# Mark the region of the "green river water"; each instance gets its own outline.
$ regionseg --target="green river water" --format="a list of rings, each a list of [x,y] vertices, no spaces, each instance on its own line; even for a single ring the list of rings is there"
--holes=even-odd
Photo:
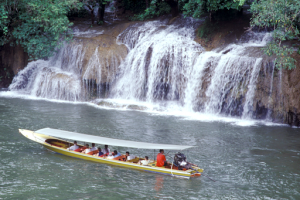
[[[300,199],[300,129],[281,125],[269,125],[259,124],[248,126],[240,126],[225,122],[215,121],[188,120],[182,117],[126,110],[103,109],[87,104],[78,104],[4,97],[0,97],[0,199]],[[114,138],[148,142],[193,145],[197,146],[186,153],[189,160],[204,169],[204,176],[199,177],[188,180],[96,163],[68,157],[48,151],[40,145],[29,140],[17,132],[19,128],[34,130],[46,127],[55,128]],[[136,155],[153,157],[153,151],[111,147],[110,150],[117,149],[123,153],[127,150]],[[207,177],[213,178],[215,182]]]

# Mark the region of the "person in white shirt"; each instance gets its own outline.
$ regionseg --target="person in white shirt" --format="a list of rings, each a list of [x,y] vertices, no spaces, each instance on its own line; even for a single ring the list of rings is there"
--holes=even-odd
[[[108,145],[105,145],[105,147],[102,151],[104,155],[105,153],[107,156],[110,152],[110,148],[109,150]]]
[[[93,151],[97,150],[97,147],[95,147],[95,143],[92,143],[92,148],[91,146],[90,150]]]
[[[74,145],[66,149],[68,150],[72,150],[73,151],[79,148],[78,144],[77,146],[77,141],[74,141]]]
[[[111,153],[109,153],[109,155],[105,158],[109,159],[113,159],[114,157],[115,156]]]
[[[145,156],[145,159],[138,162],[138,164],[145,166],[149,164],[150,160],[149,161],[148,156]]]
[[[86,149],[83,151],[81,152],[86,154],[92,151],[91,150],[89,147],[89,144],[86,144]]]
[[[134,155],[130,155],[130,154],[127,150],[126,154],[127,160],[131,160],[135,158],[135,156]]]

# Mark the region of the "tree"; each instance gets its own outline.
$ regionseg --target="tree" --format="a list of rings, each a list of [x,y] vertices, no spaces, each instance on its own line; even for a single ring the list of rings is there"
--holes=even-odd
[[[29,55],[31,59],[45,58],[51,55],[57,47],[61,46],[65,40],[72,38],[70,27],[72,25],[67,18],[67,14],[70,9],[82,6],[77,0],[63,0],[65,1],[57,0],[13,0],[9,1],[0,1],[0,19],[1,17],[0,26],[1,27],[0,34],[0,41],[2,46],[7,43],[14,44],[20,44]]]
[[[95,20],[95,16],[94,12],[97,8],[98,10],[98,18],[97,22],[98,24],[102,24],[104,21],[104,16],[105,8],[106,4],[112,1],[113,0],[82,0],[82,4],[83,3],[85,7],[89,9],[91,16],[91,21],[93,26]]]
[[[138,14],[133,17],[133,20],[143,20],[152,18],[157,17],[161,15],[166,14],[171,12],[172,8],[170,5],[171,3],[172,4],[174,0],[166,0],[168,1],[162,0],[151,0],[150,5],[150,6],[145,9],[142,13]],[[174,5],[173,8],[175,8]]]
[[[241,7],[245,2],[245,0],[238,1],[230,0],[179,0],[179,5],[181,8],[185,16],[191,16],[195,18],[200,18],[202,15],[209,14],[211,20],[211,15],[215,12],[221,10],[227,10],[234,9],[238,10],[242,8]]]
[[[270,56],[275,55],[276,57],[275,63],[277,68],[282,68],[280,67],[291,69],[295,68],[295,60],[291,56],[291,52],[292,54],[294,49],[282,43],[287,40],[299,39],[299,28],[298,30],[300,20],[299,16],[300,12],[300,0],[259,0],[261,1],[254,2],[251,6],[251,11],[253,14],[251,21],[251,25],[252,27],[256,26],[264,28],[272,28],[273,32],[272,33],[273,39],[264,49],[265,53]]]
[[[87,8],[89,9],[91,16],[91,21],[92,25],[94,25],[95,17],[94,10],[95,10],[97,6],[97,2],[94,0],[87,0],[83,1],[83,2],[86,7]]]
[[[104,22],[104,17],[106,3],[107,5],[110,1],[111,3],[111,0],[98,0],[98,24],[100,24]]]

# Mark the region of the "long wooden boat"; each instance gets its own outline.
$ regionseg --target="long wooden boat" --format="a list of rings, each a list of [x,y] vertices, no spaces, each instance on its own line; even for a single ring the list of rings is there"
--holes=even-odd
[[[149,149],[181,150],[188,149],[194,146],[173,145],[165,144],[159,144],[139,142],[125,140],[121,140],[91,135],[48,128],[44,128],[36,131],[32,131],[23,129],[19,129],[19,132],[24,136],[31,140],[41,144],[46,148],[50,150],[64,155],[87,160],[96,162],[109,164],[129,168],[168,175],[184,178],[188,178],[198,176],[200,176],[203,169],[193,165],[193,169],[181,170],[175,168],[172,164],[171,168],[161,167],[157,167],[155,160],[151,162],[146,166],[140,165],[135,162],[122,161],[118,160],[114,160],[96,156],[84,154],[79,152],[72,151],[67,149],[70,146],[74,144],[63,139],[72,140],[115,146],[128,147],[132,148]]]

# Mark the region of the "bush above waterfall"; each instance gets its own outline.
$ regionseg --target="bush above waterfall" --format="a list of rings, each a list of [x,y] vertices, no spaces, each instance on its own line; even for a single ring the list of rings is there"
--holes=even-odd
[[[0,24],[0,45],[3,45],[7,43],[14,44],[21,44],[25,51],[29,54],[31,59],[35,59],[48,57],[58,46],[62,45],[63,40],[67,40],[71,38],[69,27],[72,25],[67,18],[67,14],[70,9],[82,5],[76,0],[66,0],[62,1],[58,0],[49,1],[45,0],[26,0],[22,1],[0,1],[0,13],[1,17]]]
[[[251,11],[253,15],[251,22],[252,27],[256,26],[264,28],[268,28],[271,27],[273,31],[273,41],[268,44],[264,49],[265,53],[270,56],[275,55],[276,59],[275,63],[278,68],[282,67],[285,68],[291,69],[295,68],[295,59],[290,56],[294,50],[290,47],[282,44],[287,40],[300,39],[299,25],[300,21],[300,0],[262,0],[258,2],[254,2],[251,6]]]
[[[152,0],[149,7],[142,13],[140,14],[135,15],[135,16],[131,18],[134,20],[143,20],[152,18],[157,17],[161,15],[169,13],[171,10],[170,6],[165,2],[163,1],[156,0]]]

